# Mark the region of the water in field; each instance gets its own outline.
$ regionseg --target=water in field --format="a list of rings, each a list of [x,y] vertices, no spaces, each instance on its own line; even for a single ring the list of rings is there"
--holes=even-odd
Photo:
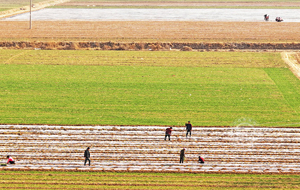
[[[102,21],[107,20],[130,21],[128,20],[137,21],[185,21],[263,21],[263,15],[266,14],[270,15],[270,21],[275,22],[275,17],[282,17],[285,22],[300,22],[300,9],[59,9],[47,8],[32,13],[32,19],[35,20],[93,20]],[[5,19],[6,20],[29,20],[29,13],[19,14]]]

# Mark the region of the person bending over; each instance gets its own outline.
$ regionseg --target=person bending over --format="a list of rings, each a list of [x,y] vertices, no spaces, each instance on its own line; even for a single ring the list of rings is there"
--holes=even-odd
[[[7,160],[7,164],[15,164],[15,162],[13,158],[9,156],[7,156],[8,162]]]

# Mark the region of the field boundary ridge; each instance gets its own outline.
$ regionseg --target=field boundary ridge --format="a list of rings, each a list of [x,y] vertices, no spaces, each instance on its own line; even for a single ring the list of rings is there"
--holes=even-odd
[[[82,49],[109,50],[148,50],[152,51],[165,50],[179,50],[183,51],[202,50],[261,50],[300,50],[300,43],[260,43],[242,42],[238,43],[230,42],[198,42],[192,43],[176,42],[172,43],[168,42],[163,43],[159,42],[154,43],[118,42],[97,42],[93,41],[87,42],[66,42],[60,41],[48,42],[36,41],[32,42],[20,41],[8,41],[6,42],[0,42],[0,49],[32,49],[55,50],[78,50]]]

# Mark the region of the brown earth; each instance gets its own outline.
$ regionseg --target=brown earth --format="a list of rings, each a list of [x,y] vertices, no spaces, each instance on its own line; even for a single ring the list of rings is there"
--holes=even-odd
[[[31,41],[44,41],[48,40],[55,41],[105,41],[128,42],[188,42],[256,42],[300,42],[300,23],[253,22],[216,22],[194,21],[54,21],[33,21],[33,30],[29,30],[29,23],[22,21],[0,21],[0,41],[18,41],[22,40]]]

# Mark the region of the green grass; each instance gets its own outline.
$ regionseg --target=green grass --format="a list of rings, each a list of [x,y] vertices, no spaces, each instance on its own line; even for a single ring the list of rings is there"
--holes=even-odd
[[[9,10],[11,8],[4,8],[0,7],[0,12]]]
[[[127,125],[182,125],[184,121],[191,120],[194,125],[211,126],[232,125],[237,118],[247,118],[261,126],[299,126],[300,119],[300,82],[285,66],[277,53],[273,53],[205,52],[167,52],[101,51],[38,51],[0,50],[0,122],[10,124],[16,123],[33,124],[94,124]]]
[[[274,175],[236,174],[191,174],[169,173],[121,173],[99,172],[64,172],[16,171],[0,171],[0,188],[10,188],[8,189],[21,188],[25,189],[28,188],[56,188],[63,189],[82,188],[87,189],[91,188],[108,189],[163,189],[242,189],[295,189],[299,188],[300,183],[300,179],[298,175]]]

